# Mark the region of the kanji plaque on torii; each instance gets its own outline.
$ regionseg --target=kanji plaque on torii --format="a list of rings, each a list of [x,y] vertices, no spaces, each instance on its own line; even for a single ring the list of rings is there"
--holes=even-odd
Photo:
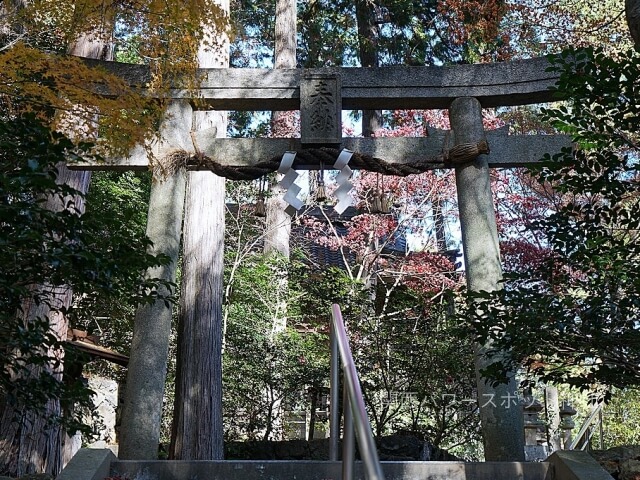
[[[301,78],[300,89],[301,141],[303,145],[340,145],[342,141],[342,133],[341,114],[342,108],[341,95],[340,76],[336,74],[328,74],[308,73]]]

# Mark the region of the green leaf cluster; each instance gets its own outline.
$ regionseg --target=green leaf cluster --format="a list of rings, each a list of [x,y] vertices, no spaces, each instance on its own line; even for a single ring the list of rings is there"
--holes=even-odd
[[[41,409],[49,400],[60,400],[63,405],[69,407],[75,403],[90,404],[90,393],[78,378],[62,378],[62,362],[66,352],[66,361],[78,354],[66,346],[66,320],[87,305],[115,295],[125,295],[133,302],[149,301],[157,297],[160,280],[142,277],[145,268],[165,263],[165,258],[145,253],[149,242],[113,228],[118,218],[91,219],[91,215],[80,215],[83,198],[81,192],[58,181],[60,161],[89,159],[92,145],[84,143],[76,144],[60,132],[51,131],[32,114],[0,120],[0,263],[3,267],[0,283],[0,393],[19,412],[28,409]],[[70,409],[51,421],[64,421],[73,429],[80,427],[79,411]],[[69,307],[61,298],[72,293],[74,298]],[[105,237],[105,231],[114,232]],[[54,317],[57,330],[53,330]]]
[[[551,186],[563,199],[562,203],[540,220],[532,222],[529,228],[544,239],[547,254],[538,267],[525,273],[507,275],[504,291],[491,293],[482,293],[472,302],[468,313],[472,326],[483,342],[492,341],[495,349],[509,353],[501,365],[495,365],[491,372],[496,379],[507,369],[524,365],[533,378],[556,383],[565,383],[583,389],[599,384],[624,388],[640,386],[640,261],[640,179],[638,168],[640,149],[640,53],[631,50],[614,59],[598,49],[568,50],[551,58],[550,70],[561,74],[556,89],[557,98],[565,103],[542,110],[542,118],[560,130],[572,134],[576,149],[567,149],[554,157],[546,156],[542,166],[533,172],[541,184]]]
[[[230,439],[270,439],[274,434],[281,435],[283,411],[296,411],[309,405],[309,397],[307,393],[308,388],[321,389],[329,378],[328,341],[326,333],[312,328],[302,332],[296,314],[299,310],[295,279],[288,278],[287,261],[282,257],[255,253],[247,257],[234,273],[233,289],[227,301],[224,364],[224,407],[226,411],[225,436]]]

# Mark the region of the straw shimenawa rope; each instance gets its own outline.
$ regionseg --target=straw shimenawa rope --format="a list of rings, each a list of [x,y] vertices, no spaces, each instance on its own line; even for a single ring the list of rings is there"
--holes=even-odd
[[[483,140],[475,144],[463,144],[457,145],[439,155],[411,164],[398,164],[386,162],[385,160],[355,152],[348,165],[353,169],[359,169],[387,175],[402,176],[417,174],[442,166],[463,164],[472,161],[480,154],[486,154],[490,152],[487,141]],[[277,170],[281,161],[281,156],[262,161],[250,166],[229,166],[220,164],[198,151],[192,153],[182,150],[177,150],[170,153],[159,162],[164,166],[169,166],[173,170],[183,166],[191,170],[209,170],[217,175],[233,180],[254,180]],[[296,161],[306,164],[316,164],[333,165],[341,151],[340,149],[324,147],[297,150]]]

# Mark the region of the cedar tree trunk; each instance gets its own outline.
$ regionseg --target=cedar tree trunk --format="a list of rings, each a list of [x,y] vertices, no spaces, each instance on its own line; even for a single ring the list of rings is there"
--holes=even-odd
[[[290,241],[291,219],[285,211],[287,205],[282,198],[285,192],[276,183],[281,179],[281,175],[276,175],[276,179],[270,186],[270,194],[265,203],[266,213],[266,223],[264,243],[264,254],[277,253],[289,259],[290,251]],[[296,0],[276,0],[275,32],[275,52],[274,65],[276,69],[291,68],[296,68]],[[275,136],[281,136],[278,131],[278,123],[284,120],[283,112],[272,112],[272,130]]]
[[[223,458],[222,385],[222,347],[224,256],[224,245],[225,179],[210,172],[197,171],[188,173],[183,234],[183,258],[174,413],[170,458],[186,460],[215,460]],[[199,54],[199,65],[204,68],[223,68],[229,66],[229,43],[225,36],[219,35],[212,47],[201,47]],[[207,112],[196,112],[194,116],[194,130],[215,129],[218,137],[226,136],[227,112],[211,111]],[[222,0],[221,5],[225,12],[229,11],[228,0]]]
[[[17,406],[11,407],[8,402],[0,418],[0,471],[4,474],[15,477],[36,473],[48,473],[56,476],[68,461],[73,452],[65,450],[65,442],[69,441],[67,434],[60,426],[46,421],[49,416],[63,414],[59,400],[50,400],[42,412],[27,411]],[[60,340],[66,340],[69,320],[59,312],[51,313],[45,305],[36,306],[30,301],[23,308],[25,326],[34,318],[48,316],[52,333]],[[105,43],[93,35],[81,35],[70,50],[70,54],[112,61],[111,49],[105,47]],[[61,163],[58,167],[58,175],[57,182],[66,184],[85,194],[89,188],[91,173],[84,171],[70,171]],[[61,381],[64,369],[64,351],[49,352],[58,359],[60,363],[34,367],[32,375],[38,375],[43,369],[54,374],[56,380]],[[73,293],[69,287],[61,286],[54,289],[53,304],[56,309],[70,307]],[[57,212],[65,207],[61,200],[52,198],[47,201],[47,208]],[[74,198],[75,207],[81,212],[85,209],[81,198]]]
[[[67,438],[66,433],[60,425],[49,423],[48,418],[52,416],[59,416],[63,413],[59,400],[49,400],[43,411],[35,412],[7,402],[0,418],[0,473],[14,477],[37,473],[46,473],[57,475],[69,459],[64,454],[64,445]],[[27,301],[23,306],[23,320],[26,328],[34,318],[48,317],[51,330],[58,340],[64,341],[67,335],[68,319],[57,310],[69,307],[72,299],[72,290],[66,286],[55,287],[39,286],[38,289],[52,289],[52,307],[57,311],[51,312],[45,304],[37,305],[32,301]],[[58,182],[67,184],[84,193],[88,190],[90,179],[90,172],[70,171],[60,164]],[[37,376],[42,372],[51,373],[57,381],[62,381],[64,366],[64,350],[47,352],[50,356],[59,360],[46,365],[33,367],[30,374]],[[60,200],[51,198],[47,202],[47,208],[58,211],[65,207]],[[75,202],[76,207],[82,210],[83,202],[76,197]]]

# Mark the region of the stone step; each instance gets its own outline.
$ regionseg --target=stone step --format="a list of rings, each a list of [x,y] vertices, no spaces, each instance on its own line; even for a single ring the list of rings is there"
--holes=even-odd
[[[111,463],[112,474],[136,480],[228,480],[232,479],[245,480],[289,479],[312,480],[341,480],[341,462],[323,461],[279,461],[231,460],[229,461],[166,461],[162,462],[118,461]],[[499,462],[474,463],[456,462],[414,462],[382,462],[382,467],[386,480],[464,480],[468,479],[483,480],[509,479],[518,480],[551,480],[548,463],[540,462],[535,463]],[[362,462],[356,462],[354,472],[354,480],[365,480],[365,476]]]
[[[109,477],[133,480],[341,480],[341,463],[328,461],[271,461],[249,460],[207,461],[126,461],[117,459],[110,450],[94,449],[81,449],[59,476],[57,480],[104,480]],[[577,451],[561,451],[555,453],[544,462],[381,462],[387,480],[613,480],[587,452]],[[364,480],[363,464],[356,461],[354,480]]]

